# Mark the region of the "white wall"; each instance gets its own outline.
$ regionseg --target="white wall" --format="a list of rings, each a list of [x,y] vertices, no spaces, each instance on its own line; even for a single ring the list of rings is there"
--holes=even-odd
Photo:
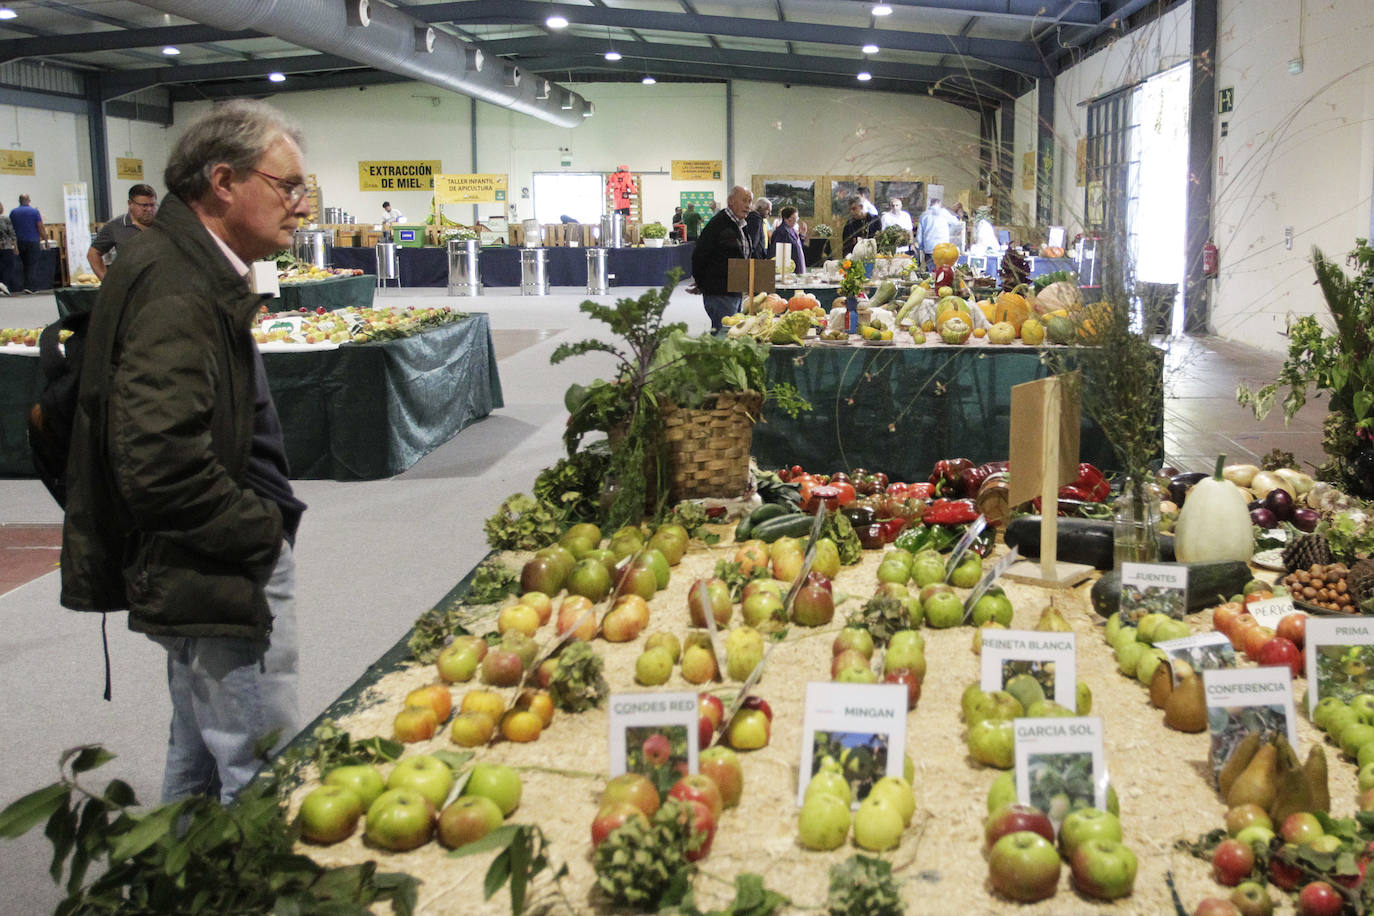
[[[1374,44],[1374,5],[1365,0],[1330,0],[1319,5],[1308,3],[1302,28],[1304,72],[1290,75],[1287,62],[1298,55],[1298,11],[1303,5],[1281,0],[1221,0],[1217,87],[1235,86],[1235,111],[1217,118],[1228,123],[1228,137],[1217,139],[1217,151],[1225,166],[1215,178],[1214,232],[1222,270],[1214,285],[1213,330],[1224,336],[1275,351],[1287,350],[1282,336],[1288,314],[1328,314],[1314,282],[1309,258],[1313,245],[1340,262],[1358,238],[1370,233],[1371,184],[1374,180],[1374,65],[1369,50]],[[1285,226],[1293,228],[1292,250],[1284,248]]]
[[[119,216],[126,212],[129,187],[140,182],[119,178],[117,174],[117,158],[139,158],[143,160],[143,183],[152,185],[160,199],[166,192],[163,177],[171,144],[178,131],[175,126],[167,127],[147,122],[111,117],[106,118],[108,170],[112,216]],[[96,219],[96,204],[92,202],[92,219]]]
[[[1024,157],[1028,153],[1036,153],[1038,142],[1038,114],[1037,91],[1033,90],[1017,99],[1014,107],[1012,181],[1013,214],[999,214],[999,223],[1004,224],[1029,225],[1034,223],[1036,208],[1036,183],[1032,182],[1029,188],[1023,182]]]
[[[52,223],[64,223],[63,183],[89,180],[89,143],[85,117],[76,114],[5,105],[0,107],[0,143],[4,148],[31,150],[36,158],[34,176],[0,175],[0,202],[7,212],[17,205],[19,194],[29,194],[32,204]]]

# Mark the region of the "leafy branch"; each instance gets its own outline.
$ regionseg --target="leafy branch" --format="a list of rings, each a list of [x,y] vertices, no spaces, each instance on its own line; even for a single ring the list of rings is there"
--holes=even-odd
[[[452,859],[500,849],[499,854],[492,860],[484,879],[484,899],[489,900],[504,886],[508,885],[512,916],[521,916],[530,887],[540,873],[553,868],[548,856],[549,842],[539,827],[532,825],[504,825],[492,831],[482,838],[462,846],[448,854]],[[568,874],[567,864],[561,864],[552,872],[553,879],[556,884]]]

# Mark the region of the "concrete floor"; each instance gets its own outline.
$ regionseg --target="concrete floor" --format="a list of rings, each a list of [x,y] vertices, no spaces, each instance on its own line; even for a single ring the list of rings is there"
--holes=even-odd
[[[599,334],[603,328],[578,312],[583,291],[563,288],[546,298],[523,298],[501,289],[476,300],[445,300],[456,307],[490,312],[506,406],[468,429],[397,478],[366,482],[298,481],[297,492],[309,505],[297,543],[298,609],[301,632],[301,701],[307,720],[326,706],[487,552],[480,524],[510,493],[528,489],[537,473],[559,456],[565,415],[561,398],[569,383],[609,374],[609,361],[588,355],[552,367],[548,359],[558,343]],[[7,709],[0,721],[0,806],[53,780],[62,749],[98,741],[119,756],[91,780],[125,779],[145,803],[158,799],[168,710],[161,649],[126,629],[122,614],[109,615],[108,628],[114,699],[104,703],[100,618],[60,608],[52,538],[61,513],[39,483],[27,480],[0,480],[0,534],[14,549],[0,555],[0,679]],[[1309,407],[1286,429],[1277,417],[1260,423],[1233,402],[1236,382],[1265,383],[1277,373],[1279,358],[1215,339],[1171,341],[1166,380],[1166,443],[1169,460],[1181,468],[1209,469],[1220,450],[1234,461],[1253,460],[1277,445],[1313,462],[1320,460],[1321,405]],[[59,898],[47,875],[51,847],[39,835],[0,846],[0,916],[50,912]],[[51,294],[0,299],[0,326],[38,326],[57,315]],[[708,327],[698,298],[678,292],[669,308],[669,320],[686,322],[694,333]],[[388,305],[443,300],[441,290],[404,290],[381,294]]]

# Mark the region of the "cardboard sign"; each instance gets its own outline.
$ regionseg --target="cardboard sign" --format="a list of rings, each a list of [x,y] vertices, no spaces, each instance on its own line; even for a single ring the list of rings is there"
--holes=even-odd
[[[1126,562],[1122,564],[1121,577],[1120,620],[1132,625],[1147,613],[1163,613],[1174,619],[1183,619],[1186,613],[1188,568],[1179,564],[1147,564]]]
[[[116,174],[118,179],[122,180],[143,181],[144,177],[143,159],[137,158],[116,157]]]
[[[803,803],[807,785],[828,755],[841,763],[856,807],[881,777],[903,775],[906,739],[907,701],[906,686],[899,684],[853,684],[812,682],[807,684],[803,736],[797,795],[798,806]]]
[[[698,772],[698,694],[694,692],[676,692],[658,693],[637,693],[612,694],[609,699],[610,776],[615,777],[627,772],[643,773],[658,782],[670,778],[676,782],[678,764],[685,763],[689,773]]]
[[[775,292],[776,264],[770,259],[729,259],[727,263],[727,291],[745,293],[751,296],[759,292]]]
[[[1306,666],[1308,709],[1310,715],[1320,699],[1330,695],[1346,701],[1362,693],[1374,692],[1374,619],[1366,618],[1349,619],[1313,616],[1307,622],[1304,647]]]
[[[1046,632],[1042,631],[985,629],[982,638],[980,688],[988,692],[1002,690],[1011,678],[1023,674],[1032,676],[1043,688],[1045,697],[1070,710],[1076,710],[1076,674],[1075,667],[1076,635],[1071,632]]]
[[[1039,496],[1049,445],[1044,438],[1052,415],[1057,417],[1058,437],[1057,461],[1055,478],[1057,482],[1076,480],[1080,441],[1081,411],[1076,378],[1051,377],[1013,386],[1012,392],[1009,461],[1008,503],[1015,506]]]
[[[416,160],[412,161],[359,161],[359,190],[364,191],[430,190],[435,188],[434,176],[442,171],[442,160]]]
[[[1097,717],[1053,717],[1049,718],[1021,718],[1014,720],[1015,750],[1015,774],[1018,802],[1033,806],[1045,812],[1057,826],[1070,811],[1084,807],[1094,807],[1106,811],[1108,776],[1105,760],[1101,719]]]
[[[1248,734],[1257,731],[1271,736],[1283,734],[1296,753],[1298,746],[1291,671],[1285,666],[1267,666],[1258,668],[1206,670],[1202,672],[1211,741],[1209,753],[1213,784],[1232,749]]]
[[[720,181],[723,171],[723,160],[671,160],[671,179],[675,181]]]
[[[1282,596],[1253,602],[1246,606],[1250,614],[1262,625],[1275,629],[1282,618],[1293,613],[1300,613],[1289,596]]]
[[[31,151],[11,149],[2,149],[0,153],[0,174],[32,176],[36,174],[34,153]]]
[[[1170,661],[1175,687],[1179,681],[1180,668],[1172,664],[1173,660],[1185,661],[1195,672],[1235,667],[1235,649],[1223,633],[1211,632],[1182,638],[1158,642],[1154,645],[1163,651]]]

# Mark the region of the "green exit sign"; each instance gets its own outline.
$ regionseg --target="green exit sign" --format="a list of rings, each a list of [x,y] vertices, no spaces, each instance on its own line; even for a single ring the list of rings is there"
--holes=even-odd
[[[1218,113],[1225,114],[1233,111],[1235,91],[1234,87],[1227,87],[1220,90],[1218,94]]]

